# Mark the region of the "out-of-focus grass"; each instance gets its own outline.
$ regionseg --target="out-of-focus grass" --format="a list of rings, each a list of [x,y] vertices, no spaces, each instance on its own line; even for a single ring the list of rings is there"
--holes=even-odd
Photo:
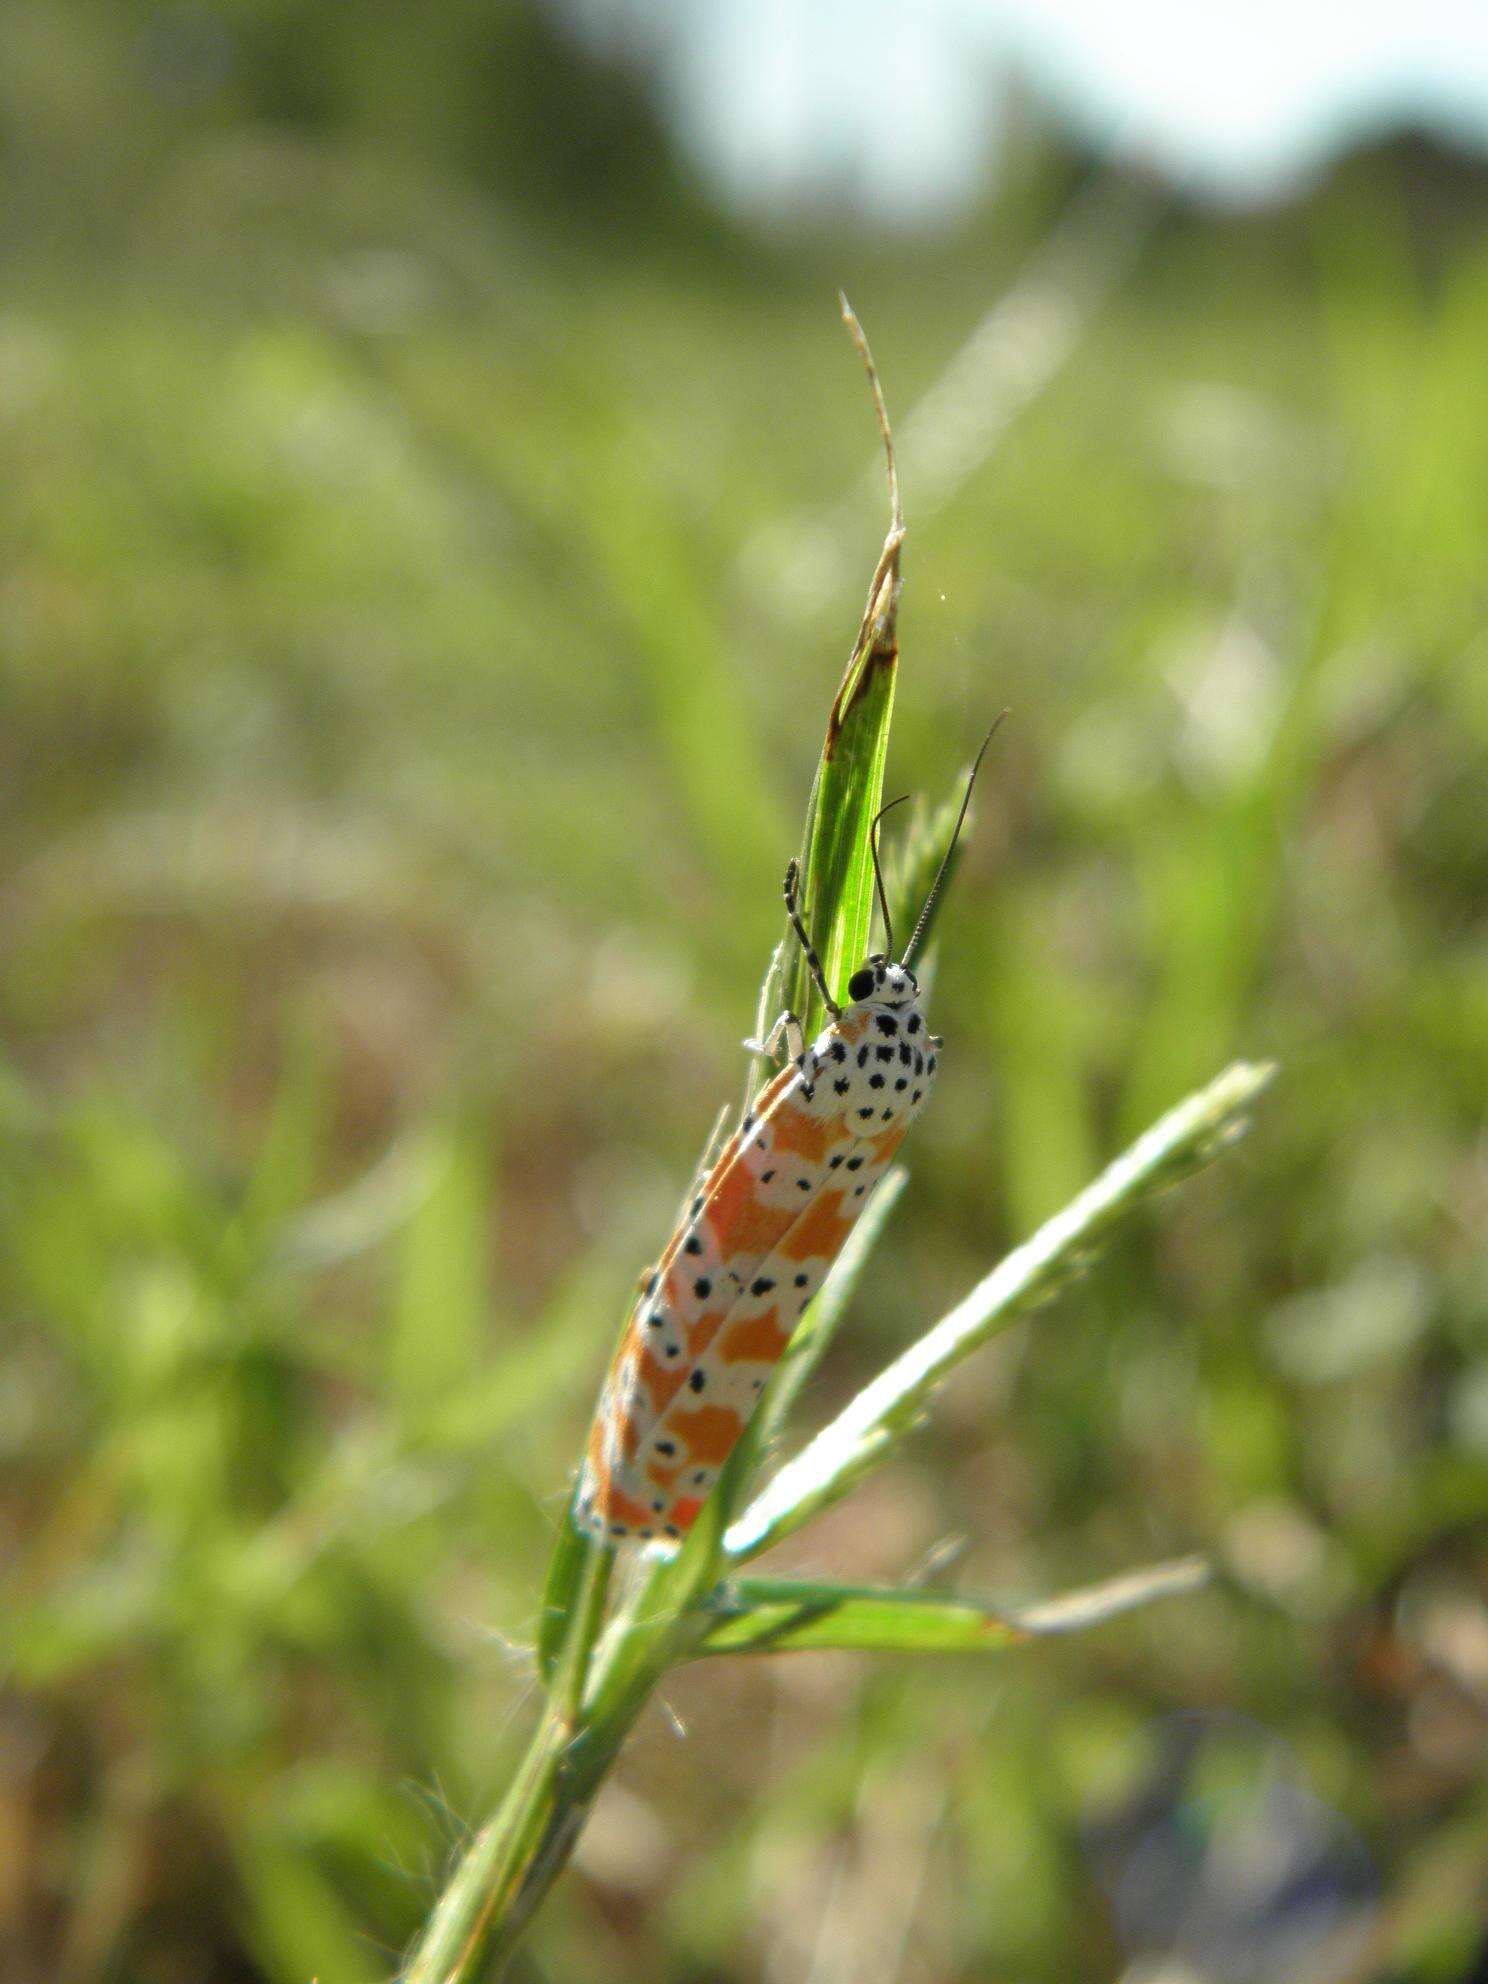
[[[862,597],[776,592],[746,555],[761,533],[837,511],[870,451],[861,380],[833,316],[840,281],[868,322],[896,412],[933,381],[1042,227],[1035,199],[957,246],[884,253],[558,246],[492,196],[365,151],[238,126],[114,160],[118,222],[100,242],[43,200],[0,281],[0,1293],[4,1924],[20,1977],[383,1977],[427,1905],[439,1864],[506,1769],[535,1592],[624,1289],[665,1223],[715,1103],[731,1096],[817,733]],[[896,789],[939,789],[1002,702],[1015,713],[987,770],[934,996],[948,1059],[877,1280],[814,1382],[824,1410],[1152,1116],[1232,1055],[1278,1055],[1287,1072],[1241,1164],[1142,1223],[1036,1338],[958,1379],[913,1454],[823,1525],[796,1569],[881,1582],[956,1532],[979,1539],[957,1582],[1016,1595],[1207,1546],[1231,1574],[1213,1593],[984,1679],[809,1655],[765,1676],[704,1663],[674,1690],[690,1743],[644,1731],[534,1952],[564,1978],[804,1975],[816,1951],[853,1976],[901,1936],[908,1977],[1113,1975],[1121,1963],[1102,1858],[1177,1709],[1249,1717],[1365,1843],[1384,1897],[1377,1958],[1425,1980],[1471,1943],[1484,1838],[1481,1519],[1488,1488],[1483,1103],[1488,1077],[1482,545],[1488,532],[1488,261],[1471,226],[1422,239],[1385,171],[1348,176],[1295,217],[1157,227],[1133,276],[982,468],[923,520],[909,464]],[[865,503],[855,573],[882,536]]]

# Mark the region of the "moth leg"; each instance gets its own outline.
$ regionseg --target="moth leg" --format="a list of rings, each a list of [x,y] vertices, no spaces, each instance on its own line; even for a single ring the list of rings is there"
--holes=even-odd
[[[785,1010],[777,1019],[764,1041],[746,1037],[742,1044],[751,1053],[769,1058],[774,1056],[783,1037],[785,1041],[788,1057],[799,1061],[804,1051],[804,1037],[798,1017],[791,1010]]]

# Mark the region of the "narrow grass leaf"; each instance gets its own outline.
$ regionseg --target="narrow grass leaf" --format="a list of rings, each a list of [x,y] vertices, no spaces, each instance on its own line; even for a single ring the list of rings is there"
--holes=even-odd
[[[834,998],[843,1001],[848,978],[868,951],[873,901],[869,827],[880,804],[898,664],[897,623],[901,529],[890,531],[874,577],[860,632],[831,709],[808,805],[802,855],[802,913]],[[787,1002],[801,1019],[809,1039],[825,1019],[825,1008],[799,953],[787,971]]]
[[[830,1649],[906,1653],[1004,1651],[1027,1636],[1010,1621],[970,1601],[919,1592],[808,1581],[740,1579],[721,1587],[715,1604],[716,1620],[696,1650],[698,1656]]]
[[[875,892],[869,841],[870,825],[880,806],[898,663],[897,615],[901,583],[900,554],[904,531],[892,437],[878,377],[865,336],[845,297],[841,299],[843,319],[866,367],[883,445],[891,514],[889,529],[869,586],[865,609],[847,666],[831,708],[822,751],[809,798],[802,848],[802,911],[833,999],[842,1002],[848,979],[868,950]],[[796,953],[787,976],[789,1003],[811,1039],[825,1016],[825,1008],[803,958]]]
[[[712,1606],[716,1621],[695,1650],[698,1657],[727,1653],[832,1650],[916,1653],[998,1653],[1038,1637],[1087,1629],[1159,1599],[1189,1593],[1205,1583],[1210,1571],[1204,1559],[1195,1557],[1151,1567],[1024,1609],[994,1609],[967,1599],[889,1587],[851,1586],[813,1581],[737,1579],[721,1587]]]
[[[574,1506],[579,1484],[576,1478],[563,1515],[550,1559],[541,1602],[536,1647],[539,1672],[545,1684],[551,1681],[564,1644],[571,1609],[579,1587],[589,1548],[589,1541],[576,1525]]]

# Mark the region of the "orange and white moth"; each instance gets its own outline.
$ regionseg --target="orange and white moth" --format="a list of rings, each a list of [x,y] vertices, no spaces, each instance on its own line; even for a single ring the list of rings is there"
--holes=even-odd
[[[697,1191],[655,1268],[646,1274],[599,1399],[574,1507],[577,1524],[599,1541],[683,1537],[742,1433],[799,1319],[849,1236],[872,1190],[931,1094],[942,1042],[929,1031],[912,963],[967,810],[986,741],[971,771],[950,843],[905,950],[896,963],[874,840],[871,846],[888,950],[869,957],[848,981],[846,1007],[835,1003],[797,908],[798,868],[792,861],[785,878],[785,908],[831,1020],[808,1048],[795,1015],[783,1013],[769,1039],[786,1041],[788,1061],[762,1090]]]

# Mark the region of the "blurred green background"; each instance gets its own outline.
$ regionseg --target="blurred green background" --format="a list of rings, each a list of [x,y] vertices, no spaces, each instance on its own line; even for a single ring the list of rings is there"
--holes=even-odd
[[[1488,1298],[1482,1240],[1488,1203],[1488,642],[1488,183],[1477,169],[1404,143],[1354,158],[1285,210],[1204,214],[1072,154],[1031,116],[977,211],[941,233],[890,237],[839,211],[746,231],[688,178],[639,80],[591,62],[538,8],[66,5],[0,5],[0,1328],[0,1977],[8,1984],[353,1984],[388,1977],[526,1728],[538,1582],[626,1289],[666,1226],[717,1104],[737,1094],[783,868],[885,520],[867,393],[835,314],[840,283],[868,326],[898,425],[909,536],[892,789],[940,795],[1004,702],[934,988],[947,1068],[879,1264],[806,1407],[818,1420],[1161,1110],[1237,1054],[1284,1063],[1249,1142],[1136,1224],[1055,1309],[964,1370],[904,1460],[779,1554],[835,1576],[899,1578],[953,1543],[960,1588],[1024,1598],[1196,1547],[1225,1567],[1212,1591],[995,1665],[798,1656],[690,1670],[645,1722],[516,1974],[527,1981],[1480,1978],[1488,1836]]]

